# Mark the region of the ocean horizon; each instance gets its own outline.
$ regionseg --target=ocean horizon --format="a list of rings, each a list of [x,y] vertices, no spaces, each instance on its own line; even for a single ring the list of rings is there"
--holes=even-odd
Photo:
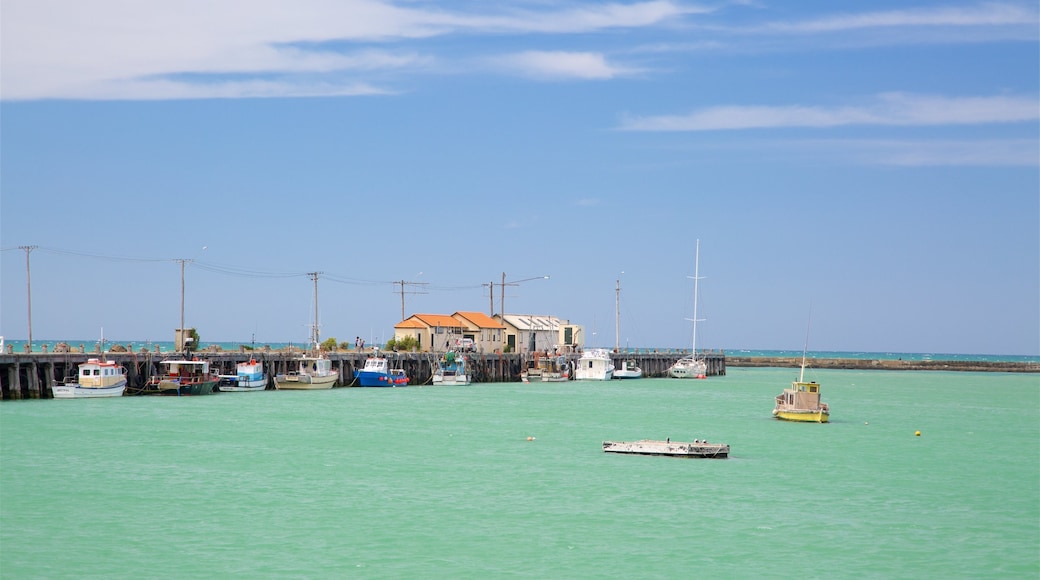
[[[966,361],[1032,363],[1040,364],[1040,354],[1032,355],[921,352],[808,350],[805,354],[808,359],[902,360],[915,361]],[[258,349],[268,347],[273,350],[305,346],[305,342],[212,341],[202,342],[199,350],[203,351],[215,345],[223,352],[239,351],[243,346]],[[799,357],[804,353],[800,350],[723,348],[719,349],[703,349],[703,352],[722,352],[734,357],[774,358]],[[174,341],[122,340],[105,340],[107,353],[115,344],[125,347],[134,352],[143,348],[153,352],[157,346],[161,353],[175,352]],[[33,353],[42,353],[45,345],[49,352],[54,352],[54,346],[63,342],[75,348],[84,347],[88,354],[96,351],[99,340],[42,339],[33,341]],[[689,349],[666,347],[650,347],[640,348],[622,348],[621,352],[634,354],[652,352],[688,352]],[[5,340],[4,344],[11,346],[16,354],[24,352],[27,340]],[[380,344],[367,343],[366,347],[381,346]]]

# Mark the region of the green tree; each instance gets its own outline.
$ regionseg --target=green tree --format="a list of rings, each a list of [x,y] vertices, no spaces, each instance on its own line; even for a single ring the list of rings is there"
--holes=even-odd
[[[337,347],[337,341],[335,337],[331,337],[326,339],[320,343],[320,348],[325,351],[335,351]]]

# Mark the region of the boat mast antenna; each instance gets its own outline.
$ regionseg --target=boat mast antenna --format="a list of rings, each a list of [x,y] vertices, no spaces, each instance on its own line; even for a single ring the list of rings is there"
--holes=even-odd
[[[803,354],[800,373],[799,378],[799,382],[803,382],[806,363],[807,347],[809,335],[809,331],[811,324],[811,316],[812,306],[810,302],[809,316],[809,320],[807,323],[807,328],[805,342],[803,349]]]

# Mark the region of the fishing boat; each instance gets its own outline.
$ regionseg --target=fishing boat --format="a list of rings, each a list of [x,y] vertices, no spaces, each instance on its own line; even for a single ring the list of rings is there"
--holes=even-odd
[[[615,368],[613,375],[613,379],[636,379],[644,377],[642,369],[638,366],[638,362],[634,359],[625,359],[620,362],[620,368]]]
[[[310,340],[311,348],[309,352],[303,352],[296,360],[297,370],[275,374],[275,388],[279,390],[324,390],[333,388],[340,374],[332,368],[332,363],[325,352],[321,349],[319,339],[318,296],[318,273],[313,271],[310,275],[314,283],[314,318]]]
[[[66,379],[63,384],[53,385],[52,390],[54,399],[87,398],[118,397],[123,395],[127,384],[127,369],[115,363],[96,358],[92,358],[78,365],[78,374]]]
[[[608,349],[598,348],[591,348],[584,351],[577,362],[574,374],[576,380],[605,380],[609,381],[613,378],[614,370],[613,362]]]
[[[697,314],[699,271],[699,239],[696,244],[694,284],[693,325],[691,353],[690,357],[682,357],[668,369],[668,375],[673,378],[686,379],[706,379],[706,363],[702,358],[698,358],[696,348],[697,326],[698,319]]]
[[[615,368],[612,375],[613,379],[635,379],[642,378],[643,374],[642,370],[634,359],[625,359],[620,362],[620,368]],[[616,281],[616,314],[615,319],[616,325],[615,348],[615,353],[620,353],[620,277]]]
[[[368,357],[362,370],[355,371],[355,378],[361,387],[387,387],[408,386],[409,379],[403,369],[390,369],[388,358],[378,355]]]
[[[217,375],[210,372],[209,362],[195,358],[190,358],[159,361],[165,367],[162,373],[149,379],[143,388],[137,394],[151,394],[181,396],[187,396],[208,395],[216,392],[215,387],[219,380]]]
[[[297,366],[296,370],[275,374],[275,387],[279,390],[320,390],[333,388],[339,376],[338,371],[332,368],[332,363],[326,354],[316,347],[311,353],[304,353],[295,359]]]
[[[252,358],[247,362],[237,363],[236,368],[237,373],[233,375],[219,375],[218,390],[222,392],[240,392],[261,391],[266,389],[268,382],[268,378],[264,371],[262,363]]]
[[[807,327],[806,341],[798,380],[792,382],[791,388],[784,389],[783,393],[775,397],[775,407],[772,413],[775,418],[788,421],[825,423],[829,421],[829,406],[821,401],[820,385],[814,381],[804,382],[804,373],[806,365],[807,344],[809,331]]]
[[[730,445],[722,443],[710,443],[705,440],[696,440],[692,442],[672,442],[668,439],[664,441],[656,440],[642,440],[633,442],[613,441],[603,441],[603,451],[608,453],[675,457],[684,458],[716,458],[723,459],[728,457],[730,450]]]
[[[466,385],[470,384],[471,378],[467,370],[467,362],[465,356],[450,349],[442,356],[434,373],[432,379],[433,385]]]
[[[533,360],[528,362],[528,367],[521,374],[521,382],[564,382],[571,379],[571,368],[566,356],[562,355],[544,355],[539,351],[534,351]]]

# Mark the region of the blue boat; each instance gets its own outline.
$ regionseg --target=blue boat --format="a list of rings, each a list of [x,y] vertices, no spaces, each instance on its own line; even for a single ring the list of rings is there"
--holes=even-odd
[[[361,387],[387,387],[408,386],[409,380],[403,369],[390,369],[388,361],[385,357],[377,356],[372,356],[366,360],[364,368],[355,372],[355,378]]]

